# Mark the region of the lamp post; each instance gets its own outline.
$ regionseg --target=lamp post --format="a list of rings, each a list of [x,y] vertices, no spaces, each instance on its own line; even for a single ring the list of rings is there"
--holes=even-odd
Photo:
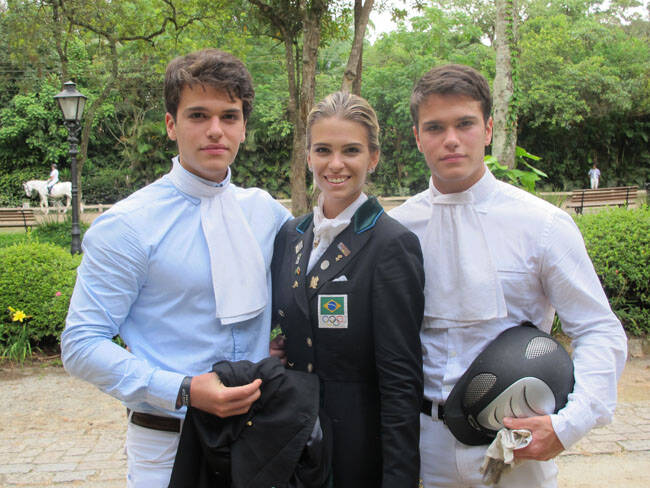
[[[64,124],[69,131],[68,141],[70,145],[69,151],[71,159],[71,181],[72,207],[71,254],[77,254],[81,253],[81,245],[79,219],[79,207],[77,177],[77,163],[78,145],[79,141],[78,137],[81,127],[80,123],[85,105],[87,97],[76,90],[75,82],[69,81],[64,83],[64,89],[54,97],[57,101],[63,114]]]

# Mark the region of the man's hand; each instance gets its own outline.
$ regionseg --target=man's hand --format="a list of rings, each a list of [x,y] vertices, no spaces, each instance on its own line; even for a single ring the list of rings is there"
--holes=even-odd
[[[545,461],[553,458],[563,451],[564,449],[552,426],[550,415],[525,418],[503,418],[503,424],[509,429],[528,429],[532,434],[532,442],[524,448],[514,450],[514,455],[516,459],[532,459],[541,461]]]
[[[276,357],[286,366],[287,359],[286,354],[285,335],[279,335],[270,341],[269,352],[270,357]]]
[[[251,406],[261,395],[260,386],[262,382],[259,378],[246,385],[234,387],[226,387],[219,379],[216,373],[210,372],[192,378],[190,389],[191,406],[197,408],[206,412],[223,418],[241,414],[248,412]]]

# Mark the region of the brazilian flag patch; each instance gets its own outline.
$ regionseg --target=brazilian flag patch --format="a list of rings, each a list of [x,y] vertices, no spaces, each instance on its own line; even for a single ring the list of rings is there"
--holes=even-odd
[[[319,328],[338,328],[340,329],[348,327],[348,313],[347,294],[343,294],[341,295],[318,295],[318,322]]]

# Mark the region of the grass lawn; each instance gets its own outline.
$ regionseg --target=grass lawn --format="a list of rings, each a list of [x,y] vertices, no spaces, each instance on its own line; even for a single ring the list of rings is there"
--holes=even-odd
[[[3,229],[0,233],[0,247],[6,247],[18,243],[23,242],[27,238],[27,234],[23,229],[18,230],[10,229]]]
[[[71,240],[71,226],[70,219],[67,218],[61,222],[55,221],[47,221],[33,227],[30,232],[25,232],[23,228],[11,229],[0,229],[0,248],[5,247],[31,239],[43,243],[47,242],[55,244],[65,248],[69,248]],[[80,223],[82,238],[89,225],[83,222]]]

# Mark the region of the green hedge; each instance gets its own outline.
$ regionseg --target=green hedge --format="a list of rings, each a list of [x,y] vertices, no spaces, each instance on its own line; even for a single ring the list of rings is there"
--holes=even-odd
[[[63,329],[68,308],[76,277],[76,270],[81,260],[81,255],[72,256],[68,250],[54,244],[34,242],[29,240],[0,249],[0,329],[0,346],[8,346],[7,342],[17,334],[15,328],[24,326],[19,322],[12,322],[9,317],[8,308],[23,311],[29,318],[26,322],[31,343],[40,346],[58,343],[60,334]]]
[[[96,168],[98,169],[84,173],[82,182],[83,194],[82,200],[87,204],[109,204],[114,203],[128,196],[139,188],[134,187],[130,178],[130,174],[126,171],[114,168]]]
[[[632,336],[646,335],[650,330],[650,210],[647,205],[637,209],[608,209],[595,214],[589,214],[576,217],[576,222],[584,237],[587,249],[614,311],[622,322],[627,332]]]
[[[23,183],[34,178],[32,170],[20,170],[13,172],[0,174],[0,207],[18,207],[22,206],[23,201],[29,200],[24,191]],[[38,206],[39,202],[38,198],[33,198],[33,206]],[[49,174],[49,169],[44,170],[44,177],[41,179],[46,179]]]

